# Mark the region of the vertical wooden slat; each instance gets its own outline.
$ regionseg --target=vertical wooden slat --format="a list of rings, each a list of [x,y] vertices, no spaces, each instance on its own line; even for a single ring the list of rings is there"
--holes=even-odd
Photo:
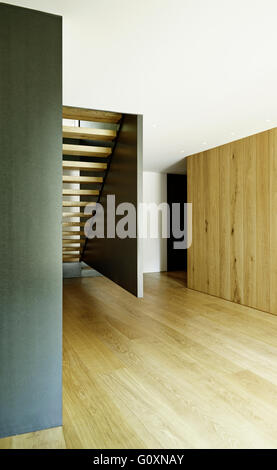
[[[194,206],[194,190],[193,190],[195,183],[195,176],[193,170],[194,161],[194,157],[187,157],[187,199],[188,203],[192,203],[192,242],[191,246],[187,249],[187,284],[189,288],[194,289],[194,256],[195,234],[194,225],[195,221]]]
[[[256,210],[256,194],[257,190],[256,183],[256,136],[254,135],[244,141],[245,152],[244,165],[242,170],[244,178],[243,184],[244,196],[243,217],[244,239],[244,304],[254,307],[256,306],[256,245],[257,241]]]
[[[231,222],[231,255],[230,259],[231,265],[231,300],[240,303],[244,303],[244,276],[243,253],[243,174],[242,170],[244,163],[244,145],[243,141],[238,141],[231,144],[231,153],[232,151],[230,170],[230,180],[231,202],[230,210]]]
[[[198,235],[197,240],[197,244],[195,248],[198,252],[198,290],[208,292],[208,288],[206,280],[207,279],[208,261],[208,253],[206,247],[206,206],[205,202],[206,198],[205,187],[206,179],[205,168],[206,170],[205,161],[206,156],[205,153],[200,153],[197,158],[198,164],[198,186],[197,190],[198,196],[198,212],[199,216],[197,226]],[[202,269],[199,269],[200,265]]]
[[[218,296],[220,294],[219,261],[219,157],[218,148],[208,151],[204,158],[206,163],[208,184],[203,189],[204,196],[206,200],[206,222],[207,244],[207,249],[208,257],[207,261],[208,273],[208,288],[207,292],[212,295]]]
[[[269,309],[271,313],[277,314],[277,129],[272,129],[269,133],[269,153],[270,175],[270,255],[270,309]]]
[[[262,310],[269,311],[270,299],[269,300],[270,292],[269,261],[269,246],[270,238],[269,215],[269,169],[268,146],[268,132],[264,132],[256,136],[257,142],[257,153],[256,157],[257,161],[257,189],[256,193],[257,197],[257,229],[256,250],[257,254],[256,275],[256,290],[257,294],[256,303],[256,307]]]
[[[231,284],[230,277],[231,273],[230,264],[231,259],[230,254],[230,241],[231,225],[230,202],[231,193],[230,192],[230,173],[231,151],[231,145],[226,145],[219,148],[219,176],[220,180],[219,193],[219,222],[220,244],[219,262],[220,266],[220,289],[219,296],[230,301],[231,297]]]
[[[193,255],[194,257],[193,270],[194,288],[199,290],[200,279],[200,275],[198,267],[200,260],[200,255],[199,250],[201,233],[200,228],[200,222],[201,218],[200,209],[199,199],[201,191],[199,187],[199,177],[200,171],[199,158],[199,154],[196,154],[193,160],[193,167],[194,181],[193,190],[194,210],[193,229],[194,235],[193,239],[194,245]]]

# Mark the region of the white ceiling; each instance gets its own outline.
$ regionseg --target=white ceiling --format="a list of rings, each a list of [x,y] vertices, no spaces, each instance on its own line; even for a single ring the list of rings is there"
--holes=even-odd
[[[64,15],[64,104],[142,114],[144,115],[144,169],[150,171],[183,171],[185,156],[273,127],[277,126],[277,0],[61,0],[25,0],[5,2]]]

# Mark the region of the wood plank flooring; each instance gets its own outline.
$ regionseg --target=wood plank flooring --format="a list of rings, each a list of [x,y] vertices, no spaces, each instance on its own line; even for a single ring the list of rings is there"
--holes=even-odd
[[[64,289],[64,427],[1,440],[0,448],[235,448],[276,448],[277,442],[277,317],[185,288],[183,274],[164,273],[145,275],[145,299],[137,299],[103,277],[65,280]]]

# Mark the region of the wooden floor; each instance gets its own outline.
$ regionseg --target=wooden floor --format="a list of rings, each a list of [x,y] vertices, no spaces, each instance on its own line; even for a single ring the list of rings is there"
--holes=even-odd
[[[145,298],[140,301],[105,278],[89,278],[66,280],[64,288],[64,427],[6,439],[0,441],[1,448],[175,448],[277,448],[277,317],[186,289],[181,274],[163,274],[145,275]]]

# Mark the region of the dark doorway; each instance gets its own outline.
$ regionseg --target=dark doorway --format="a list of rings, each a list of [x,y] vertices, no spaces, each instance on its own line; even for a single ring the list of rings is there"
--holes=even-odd
[[[183,204],[187,202],[187,175],[171,174],[167,174],[167,201],[170,207],[170,212],[172,215],[172,203],[179,203]],[[167,244],[168,271],[187,271],[187,249],[174,249],[174,241],[179,241],[182,239],[176,239],[172,232],[172,220],[170,220],[170,235]],[[184,231],[184,212],[182,209],[180,212],[180,229]]]

